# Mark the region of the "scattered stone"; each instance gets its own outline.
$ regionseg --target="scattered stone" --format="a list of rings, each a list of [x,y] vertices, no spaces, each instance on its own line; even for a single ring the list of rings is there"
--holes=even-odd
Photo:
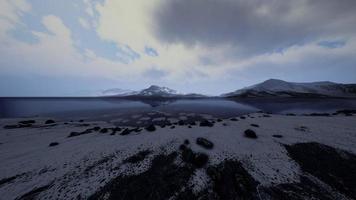
[[[200,122],[200,126],[203,127],[212,127],[215,125],[207,120],[203,120],[205,121]]]
[[[284,136],[277,134],[271,136],[274,136],[272,137],[278,138],[282,138]]]
[[[230,121],[239,121],[235,118],[231,118]]]
[[[296,127],[295,130],[303,132],[309,132],[309,128],[305,126],[299,126],[301,127]]]
[[[82,132],[71,132],[69,136],[67,137],[73,137],[82,135],[92,133],[92,129],[88,129]]]
[[[127,135],[131,133],[132,131],[130,129],[126,128],[119,134],[122,135]]]
[[[313,113],[309,114],[304,114],[304,116],[330,116],[330,114],[328,113]]]
[[[256,133],[254,133],[256,132],[250,129],[246,129],[248,130],[245,130],[244,135],[245,133],[245,137],[253,139],[256,139],[257,137]]]
[[[222,122],[223,120],[219,118],[218,117],[217,122]]]
[[[227,126],[227,124],[225,123],[222,124],[223,126]]]
[[[96,131],[100,131],[101,128],[98,126],[94,127],[93,126],[93,130]]]
[[[193,121],[189,123],[189,125],[194,126],[197,124],[195,123],[197,122]]]
[[[340,114],[344,114],[346,116],[354,116],[352,115],[356,114],[356,110],[348,110],[344,109],[346,110],[341,110],[335,111],[337,112],[333,114],[335,115]]]
[[[192,128],[193,127],[189,125],[188,128]]]
[[[47,120],[46,119],[45,124],[54,124],[55,122],[56,121],[49,119],[51,120]]]
[[[5,129],[11,129],[22,128],[18,125],[6,125],[2,127]]]
[[[268,118],[271,117],[270,115],[266,114],[265,114],[262,116]]]
[[[110,130],[108,128],[104,128],[100,130],[100,133],[106,133]]]
[[[257,124],[249,124],[254,127],[259,127],[259,125]]]
[[[59,143],[57,142],[53,142],[49,144],[49,147],[51,147],[59,145]]]
[[[152,152],[149,150],[143,150],[132,156],[131,156],[123,161],[123,163],[137,163],[143,161],[146,157],[146,156],[150,154]]]
[[[178,123],[178,125],[182,126],[186,124],[185,123],[183,120],[179,120]]]
[[[214,146],[214,144],[210,141],[204,138],[200,137],[196,139],[196,144],[197,144],[207,149],[212,149]]]
[[[83,120],[79,120],[80,123],[81,121],[81,123],[85,121]]]
[[[171,126],[170,129],[174,129],[175,127],[176,126]]]
[[[149,126],[145,128],[147,131],[152,132],[156,130],[156,127],[152,124],[149,125]]]
[[[27,120],[18,122],[20,124],[33,124],[37,122],[34,120]]]
[[[288,113],[285,115],[290,116],[296,116],[296,114],[292,113]]]
[[[241,115],[240,119],[246,119],[246,117],[242,116]]]
[[[191,142],[187,139],[185,139],[184,142],[185,145],[189,145],[190,143]]]

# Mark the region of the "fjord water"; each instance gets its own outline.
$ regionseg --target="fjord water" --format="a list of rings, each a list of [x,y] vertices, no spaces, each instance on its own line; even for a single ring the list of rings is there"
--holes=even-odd
[[[97,119],[113,118],[118,115],[131,115],[141,113],[146,113],[154,111],[175,114],[184,112],[186,113],[207,114],[222,117],[230,117],[260,111],[281,114],[292,113],[297,114],[320,113],[329,113],[344,109],[356,109],[356,99],[297,99],[291,98],[245,99],[233,100],[218,98],[196,99],[150,99],[130,100],[118,98],[0,98],[0,118],[37,117],[78,118]]]

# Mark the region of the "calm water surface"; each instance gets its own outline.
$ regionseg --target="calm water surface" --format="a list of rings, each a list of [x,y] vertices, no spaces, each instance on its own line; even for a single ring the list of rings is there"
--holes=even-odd
[[[140,114],[154,112],[162,112],[171,114],[186,113],[207,114],[220,117],[230,117],[258,111],[277,113],[292,113],[299,114],[332,112],[342,109],[356,109],[356,99],[255,99],[235,100],[235,101],[224,99],[190,99],[168,100],[127,100],[115,98],[0,98],[0,118],[33,117],[81,118],[99,119],[114,118],[118,116]]]

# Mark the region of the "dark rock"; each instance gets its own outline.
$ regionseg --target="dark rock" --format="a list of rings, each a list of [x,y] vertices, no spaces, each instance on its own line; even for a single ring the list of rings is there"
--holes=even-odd
[[[79,122],[84,122],[84,120],[79,120]]]
[[[189,125],[188,128],[192,128],[193,127]]]
[[[137,133],[142,131],[143,130],[138,127],[137,127],[134,129],[132,130]]]
[[[207,120],[203,120],[205,121],[200,122],[200,126],[203,127],[212,127],[215,125]]]
[[[249,124],[254,127],[259,127],[259,125],[257,124]]]
[[[227,160],[217,166],[212,166],[208,167],[206,171],[209,177],[211,178],[213,186],[213,191],[217,194],[218,198],[215,199],[258,199],[257,193],[258,193],[256,188],[259,183],[253,179],[253,178],[243,167],[241,163],[237,161]]]
[[[290,116],[296,116],[296,114],[292,113],[288,113],[285,115]]]
[[[193,151],[189,148],[185,148],[184,150],[183,148],[182,156],[182,160],[188,163],[193,163],[194,161],[195,155]]]
[[[191,142],[187,139],[185,139],[184,142],[185,145],[189,145],[190,143]]]
[[[240,119],[246,119],[246,117],[242,116],[241,115]]]
[[[272,135],[272,137],[278,138],[282,138],[283,136],[284,135],[280,135],[276,134],[277,135]]]
[[[318,143],[313,142],[311,143],[300,143],[285,147],[288,152],[289,156],[298,163],[303,171],[316,177],[320,180],[352,199],[356,199],[356,155],[343,150],[338,149]]]
[[[179,146],[179,150],[184,151],[187,147],[187,146],[183,144]]]
[[[252,130],[251,129],[247,129],[246,131],[245,129],[244,135],[245,133],[245,137],[249,138],[256,139],[257,137],[256,133]]]
[[[101,128],[98,126],[94,127],[93,126],[93,130],[96,131],[100,131]]]
[[[151,167],[146,171],[142,173],[130,176],[119,176],[113,179],[87,199],[89,200],[104,199],[110,200],[123,199],[133,199],[140,200],[138,199],[153,200],[164,200],[172,198],[174,195],[178,195],[188,183],[192,174],[194,173],[194,168],[187,166],[177,166],[174,162],[178,153],[173,153],[169,155],[161,155],[157,156],[153,159]]]
[[[291,200],[314,199],[326,200],[330,200],[339,199],[337,195],[335,195],[333,191],[328,190],[325,186],[316,181],[305,176],[300,176],[300,182],[286,183],[276,185],[266,188],[260,188],[260,193],[264,195],[264,199],[269,199],[282,200],[286,199]]]
[[[206,154],[200,153],[195,153],[189,148],[185,146],[186,147],[182,147],[182,160],[187,163],[189,163],[198,168],[205,166],[209,159],[209,158]]]
[[[227,124],[225,123],[223,123],[223,126],[227,126]]]
[[[284,136],[277,134],[271,136],[274,136],[272,137],[278,138],[282,138]]]
[[[204,138],[202,138],[200,137],[196,139],[196,144],[197,144],[207,149],[212,149],[214,146],[214,144],[210,141]]]
[[[235,118],[231,118],[230,121],[239,121]]]
[[[46,119],[45,124],[54,124],[55,122],[56,121],[49,119],[51,120],[47,120]]]
[[[219,118],[218,117],[217,122],[222,122],[223,120]]]
[[[56,146],[60,144],[57,142],[53,142],[49,144],[49,147]]]
[[[175,127],[176,126],[171,126],[170,129],[174,129]]]
[[[204,167],[207,163],[209,159],[208,155],[207,155],[203,153],[199,153],[195,154],[195,155],[193,163],[196,166],[194,167],[200,168]]]
[[[330,114],[328,113],[312,113],[307,116],[330,116]]]
[[[150,154],[152,152],[149,150],[143,150],[145,151],[141,151],[134,155],[124,160],[123,163],[137,163],[143,161],[146,157],[146,156]]]
[[[270,115],[266,114],[265,114],[262,116],[268,118],[271,117]]]
[[[185,125],[185,122],[183,120],[179,120],[178,123],[178,125],[183,126],[181,125]]]
[[[145,128],[147,131],[152,132],[156,130],[156,127],[152,124],[149,125],[149,126]]]
[[[28,200],[37,199],[37,196],[41,193],[47,190],[52,187],[52,184],[48,184],[50,185],[41,186],[43,187],[38,187],[38,188],[36,187],[32,190],[30,192],[26,193],[19,198],[18,199],[24,200]]]
[[[20,124],[33,124],[37,122],[34,120],[26,120],[18,122]]]
[[[131,133],[132,131],[130,129],[126,128],[119,134],[122,135],[127,135]]]
[[[339,110],[335,112],[338,114],[356,114],[356,110],[350,110],[344,109],[346,110]]]
[[[1,179],[0,180],[0,187],[1,187],[6,184],[10,183],[14,180],[18,178],[23,176],[24,175],[26,174],[19,174],[14,176]]]
[[[189,125],[194,126],[197,124],[195,123],[197,122],[193,121],[189,123]]]
[[[5,129],[12,129],[21,128],[21,126],[19,125],[6,125],[2,127]]]
[[[108,128],[104,128],[100,130],[100,133],[106,133],[110,130]]]

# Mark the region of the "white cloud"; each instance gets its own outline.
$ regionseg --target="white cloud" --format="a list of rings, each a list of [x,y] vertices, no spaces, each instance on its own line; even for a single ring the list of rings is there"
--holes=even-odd
[[[6,42],[7,36],[7,31],[14,28],[17,25],[21,25],[20,16],[27,12],[31,10],[31,6],[24,0],[0,0],[0,42]]]
[[[86,29],[90,29],[90,25],[88,21],[85,19],[81,17],[78,19],[79,24],[84,28]]]

